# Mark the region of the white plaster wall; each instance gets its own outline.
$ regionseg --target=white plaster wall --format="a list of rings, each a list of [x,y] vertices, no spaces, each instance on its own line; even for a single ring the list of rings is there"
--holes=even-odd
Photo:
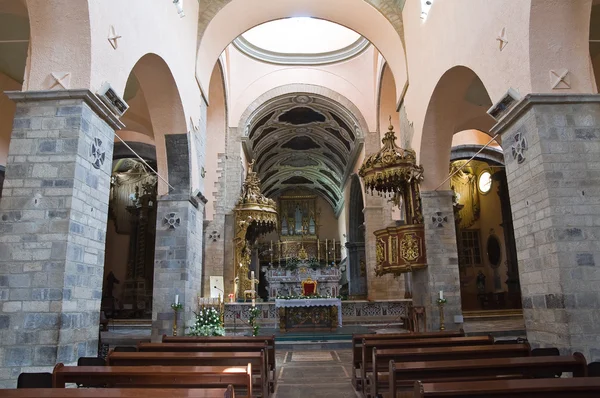
[[[229,84],[230,104],[229,121],[230,125],[237,126],[243,113],[254,100],[270,90],[278,87],[296,83],[310,84],[326,87],[349,99],[360,111],[365,118],[370,129],[375,129],[375,104],[373,100],[376,91],[373,79],[373,63],[374,55],[377,51],[372,45],[361,54],[349,60],[328,65],[314,66],[294,66],[276,65],[258,61],[243,54],[231,44],[228,48]]]

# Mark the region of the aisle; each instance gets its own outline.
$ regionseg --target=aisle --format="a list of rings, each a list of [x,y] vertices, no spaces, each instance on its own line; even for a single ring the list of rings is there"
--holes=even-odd
[[[316,397],[339,398],[355,398],[361,396],[354,391],[350,381],[351,369],[351,350],[345,350],[329,351],[321,350],[319,351],[283,351],[277,354],[278,381],[275,392],[274,398],[307,398]]]

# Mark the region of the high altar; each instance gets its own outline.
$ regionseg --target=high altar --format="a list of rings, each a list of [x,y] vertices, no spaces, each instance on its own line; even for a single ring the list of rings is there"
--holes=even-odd
[[[333,239],[327,239],[323,240],[318,237],[318,225],[320,212],[316,208],[316,195],[289,195],[279,197],[279,234],[280,240],[276,242],[262,243],[259,248],[259,253],[264,253],[259,258],[261,264],[269,264],[263,268],[268,285],[267,289],[270,301],[274,300],[279,296],[297,296],[302,294],[301,285],[303,281],[310,280],[317,282],[315,294],[334,297],[339,296],[341,273],[337,265],[341,257],[341,249],[340,242]]]

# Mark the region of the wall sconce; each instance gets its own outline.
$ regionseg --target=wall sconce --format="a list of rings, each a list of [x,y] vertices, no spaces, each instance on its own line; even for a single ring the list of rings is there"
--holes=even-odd
[[[175,4],[178,13],[181,19],[182,18],[186,15],[185,14],[183,8],[183,0],[173,0],[173,4]]]

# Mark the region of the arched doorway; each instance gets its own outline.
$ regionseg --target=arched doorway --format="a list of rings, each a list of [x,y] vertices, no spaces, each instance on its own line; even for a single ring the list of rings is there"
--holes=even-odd
[[[454,214],[457,240],[461,301],[463,312],[508,310],[521,309],[521,302],[519,278],[511,210],[501,149],[495,144],[486,148],[476,144],[457,145],[453,147],[450,166],[451,180],[451,188],[454,193]],[[480,136],[490,137],[483,133],[478,132]]]
[[[348,291],[349,298],[354,299],[365,299],[367,295],[366,265],[365,244],[364,206],[363,195],[359,178],[355,173],[351,178],[350,196],[348,218],[348,240],[346,244],[348,259],[347,263]]]

